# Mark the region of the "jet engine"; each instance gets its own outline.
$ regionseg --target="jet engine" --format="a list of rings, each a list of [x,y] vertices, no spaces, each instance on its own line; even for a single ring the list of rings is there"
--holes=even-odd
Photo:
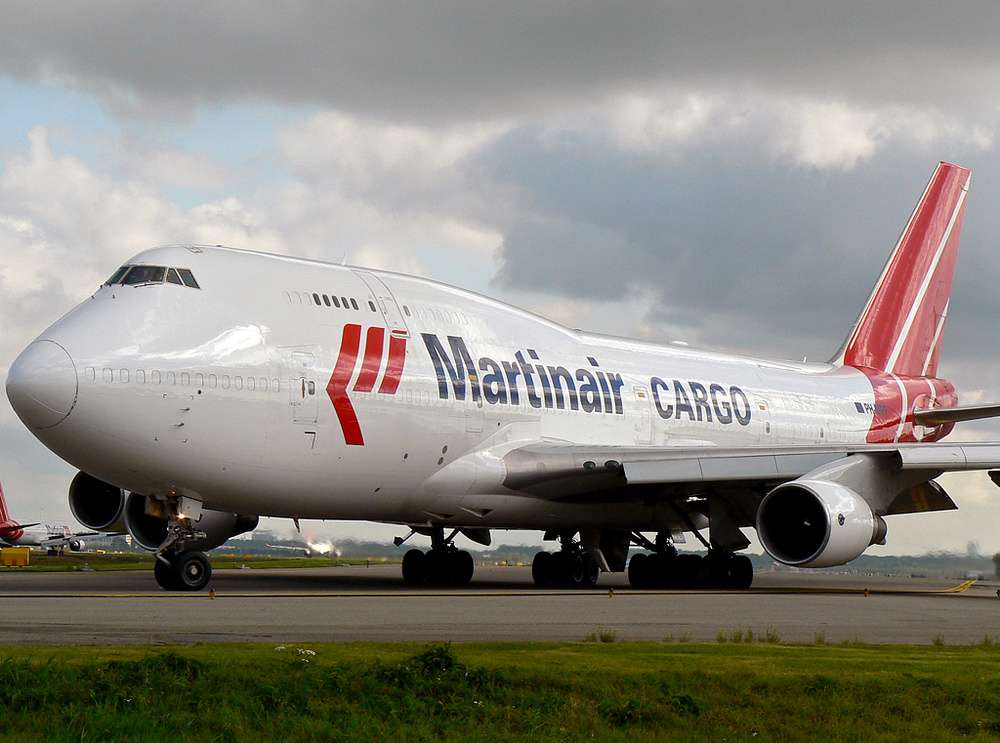
[[[84,550],[86,545],[84,541],[77,539],[73,539],[68,542],[68,545],[71,551],[76,552]]]
[[[168,522],[162,504],[136,493],[131,493],[125,501],[124,514],[125,525],[132,537],[141,547],[153,551],[158,549],[166,539]],[[191,524],[197,532],[203,532],[205,536],[196,540],[185,540],[184,549],[204,551],[220,546],[232,537],[256,529],[259,520],[257,515],[247,515],[202,509],[199,518]]]
[[[846,563],[861,555],[869,545],[884,542],[887,529],[886,521],[873,513],[867,502],[851,489],[830,480],[800,479],[778,486],[764,498],[757,513],[756,528],[763,547],[776,561],[796,567],[828,567]]]
[[[120,532],[125,529],[124,518],[125,491],[119,488],[97,479],[81,471],[74,477],[69,489],[69,506],[75,519],[89,529],[97,531]]]

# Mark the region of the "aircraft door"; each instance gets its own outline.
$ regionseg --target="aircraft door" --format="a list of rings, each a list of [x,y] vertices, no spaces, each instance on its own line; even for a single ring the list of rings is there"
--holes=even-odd
[[[633,391],[635,397],[636,409],[633,425],[634,439],[636,444],[650,444],[652,440],[650,398],[649,394],[645,388],[641,386],[634,386]]]
[[[376,276],[369,272],[354,270],[355,274],[362,279],[376,298],[377,303],[392,335],[406,337],[407,329],[402,314],[394,297],[386,285]]]
[[[290,356],[290,405],[292,409],[293,422],[303,424],[316,424],[318,417],[318,408],[319,396],[322,391],[322,386],[319,381],[315,354],[307,351],[291,351]]]

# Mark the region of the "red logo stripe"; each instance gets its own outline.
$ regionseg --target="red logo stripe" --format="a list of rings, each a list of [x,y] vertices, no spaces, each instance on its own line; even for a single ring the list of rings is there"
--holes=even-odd
[[[391,335],[389,342],[389,353],[385,375],[379,389],[379,393],[395,395],[400,381],[405,359],[406,338]]]
[[[328,394],[332,402],[344,433],[346,444],[351,445],[364,445],[363,437],[354,408],[347,395],[347,387],[355,368],[360,345],[361,325],[349,324],[344,327],[341,349],[333,373],[327,387]]]
[[[367,333],[363,365],[353,390],[367,393],[373,390],[381,366],[384,343],[384,327],[370,327]]]

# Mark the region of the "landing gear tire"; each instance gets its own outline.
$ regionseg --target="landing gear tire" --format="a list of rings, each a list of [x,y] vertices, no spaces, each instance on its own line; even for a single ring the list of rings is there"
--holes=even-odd
[[[754,574],[754,569],[751,559],[745,555],[734,555],[732,558],[729,577],[730,581],[730,587],[737,590],[746,590],[750,588],[753,582]]]
[[[677,556],[674,561],[674,579],[678,588],[690,590],[702,589],[706,585],[701,555],[686,553]]]
[[[627,569],[627,574],[630,585],[635,588],[647,588],[651,587],[652,582],[650,578],[649,561],[649,556],[644,553],[638,553],[633,555],[629,561]]]
[[[554,583],[553,559],[554,557],[551,553],[542,551],[537,553],[532,562],[532,577],[535,584],[540,587],[551,587]]]
[[[587,588],[592,587],[596,584],[601,570],[588,553],[582,552],[573,556],[571,563],[570,582],[573,587]]]
[[[535,555],[532,564],[532,578],[537,586],[546,588],[555,587],[584,588],[593,587],[599,578],[600,567],[587,552],[561,551],[557,553],[540,552]]]
[[[475,572],[474,560],[470,552],[464,551],[458,551],[452,555],[452,575],[453,581],[456,586],[467,586],[471,581]]]
[[[424,552],[418,549],[411,549],[406,552],[403,558],[402,565],[402,576],[405,582],[410,585],[418,585],[424,582],[426,575],[426,561]]]
[[[433,549],[425,553],[417,549],[411,549],[404,555],[402,567],[403,580],[410,585],[420,585],[424,583],[441,586],[465,586],[471,582],[475,569],[474,560],[470,552],[453,549]]]
[[[677,573],[675,563],[677,558],[676,551],[672,549],[664,552],[650,554],[640,553],[633,555],[629,562],[628,569],[629,582],[633,587],[643,589],[670,589],[676,587],[676,579]]]
[[[171,563],[171,572],[176,590],[191,591],[199,591],[206,587],[211,577],[212,571],[211,565],[207,557],[201,552],[192,550],[183,552],[175,556]]]
[[[703,559],[704,582],[707,588],[727,590],[746,590],[751,586],[754,574],[752,562],[748,556],[728,553],[711,553]]]
[[[154,576],[158,585],[165,590],[173,591],[179,589],[175,582],[172,570],[172,565],[157,558],[154,565]]]

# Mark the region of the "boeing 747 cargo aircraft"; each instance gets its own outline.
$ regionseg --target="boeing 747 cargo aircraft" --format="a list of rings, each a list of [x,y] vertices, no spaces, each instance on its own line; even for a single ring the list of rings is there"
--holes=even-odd
[[[941,444],[956,422],[999,415],[999,406],[960,407],[954,387],[937,373],[970,172],[943,162],[936,170],[842,349],[827,363],[772,361],[584,333],[494,300],[423,278],[225,248],[177,244],[144,251],[126,262],[87,300],[49,328],[12,363],[5,388],[16,413],[40,441],[79,470],[68,491],[73,515],[89,529],[127,532],[158,556],[156,578],[165,589],[196,590],[207,585],[211,570],[203,551],[256,526],[259,516],[392,522],[430,539],[430,550],[406,552],[402,568],[405,581],[464,584],[473,578],[473,559],[453,544],[456,534],[489,545],[492,529],[537,529],[559,545],[532,563],[538,584],[592,586],[601,571],[624,571],[634,586],[749,587],[753,576],[743,529],[752,527],[773,559],[798,567],[842,565],[886,538],[888,516],[956,507],[934,478],[946,471],[1000,468],[1000,444]],[[673,547],[687,533],[708,549],[705,557]],[[643,549],[626,563],[632,544]]]

